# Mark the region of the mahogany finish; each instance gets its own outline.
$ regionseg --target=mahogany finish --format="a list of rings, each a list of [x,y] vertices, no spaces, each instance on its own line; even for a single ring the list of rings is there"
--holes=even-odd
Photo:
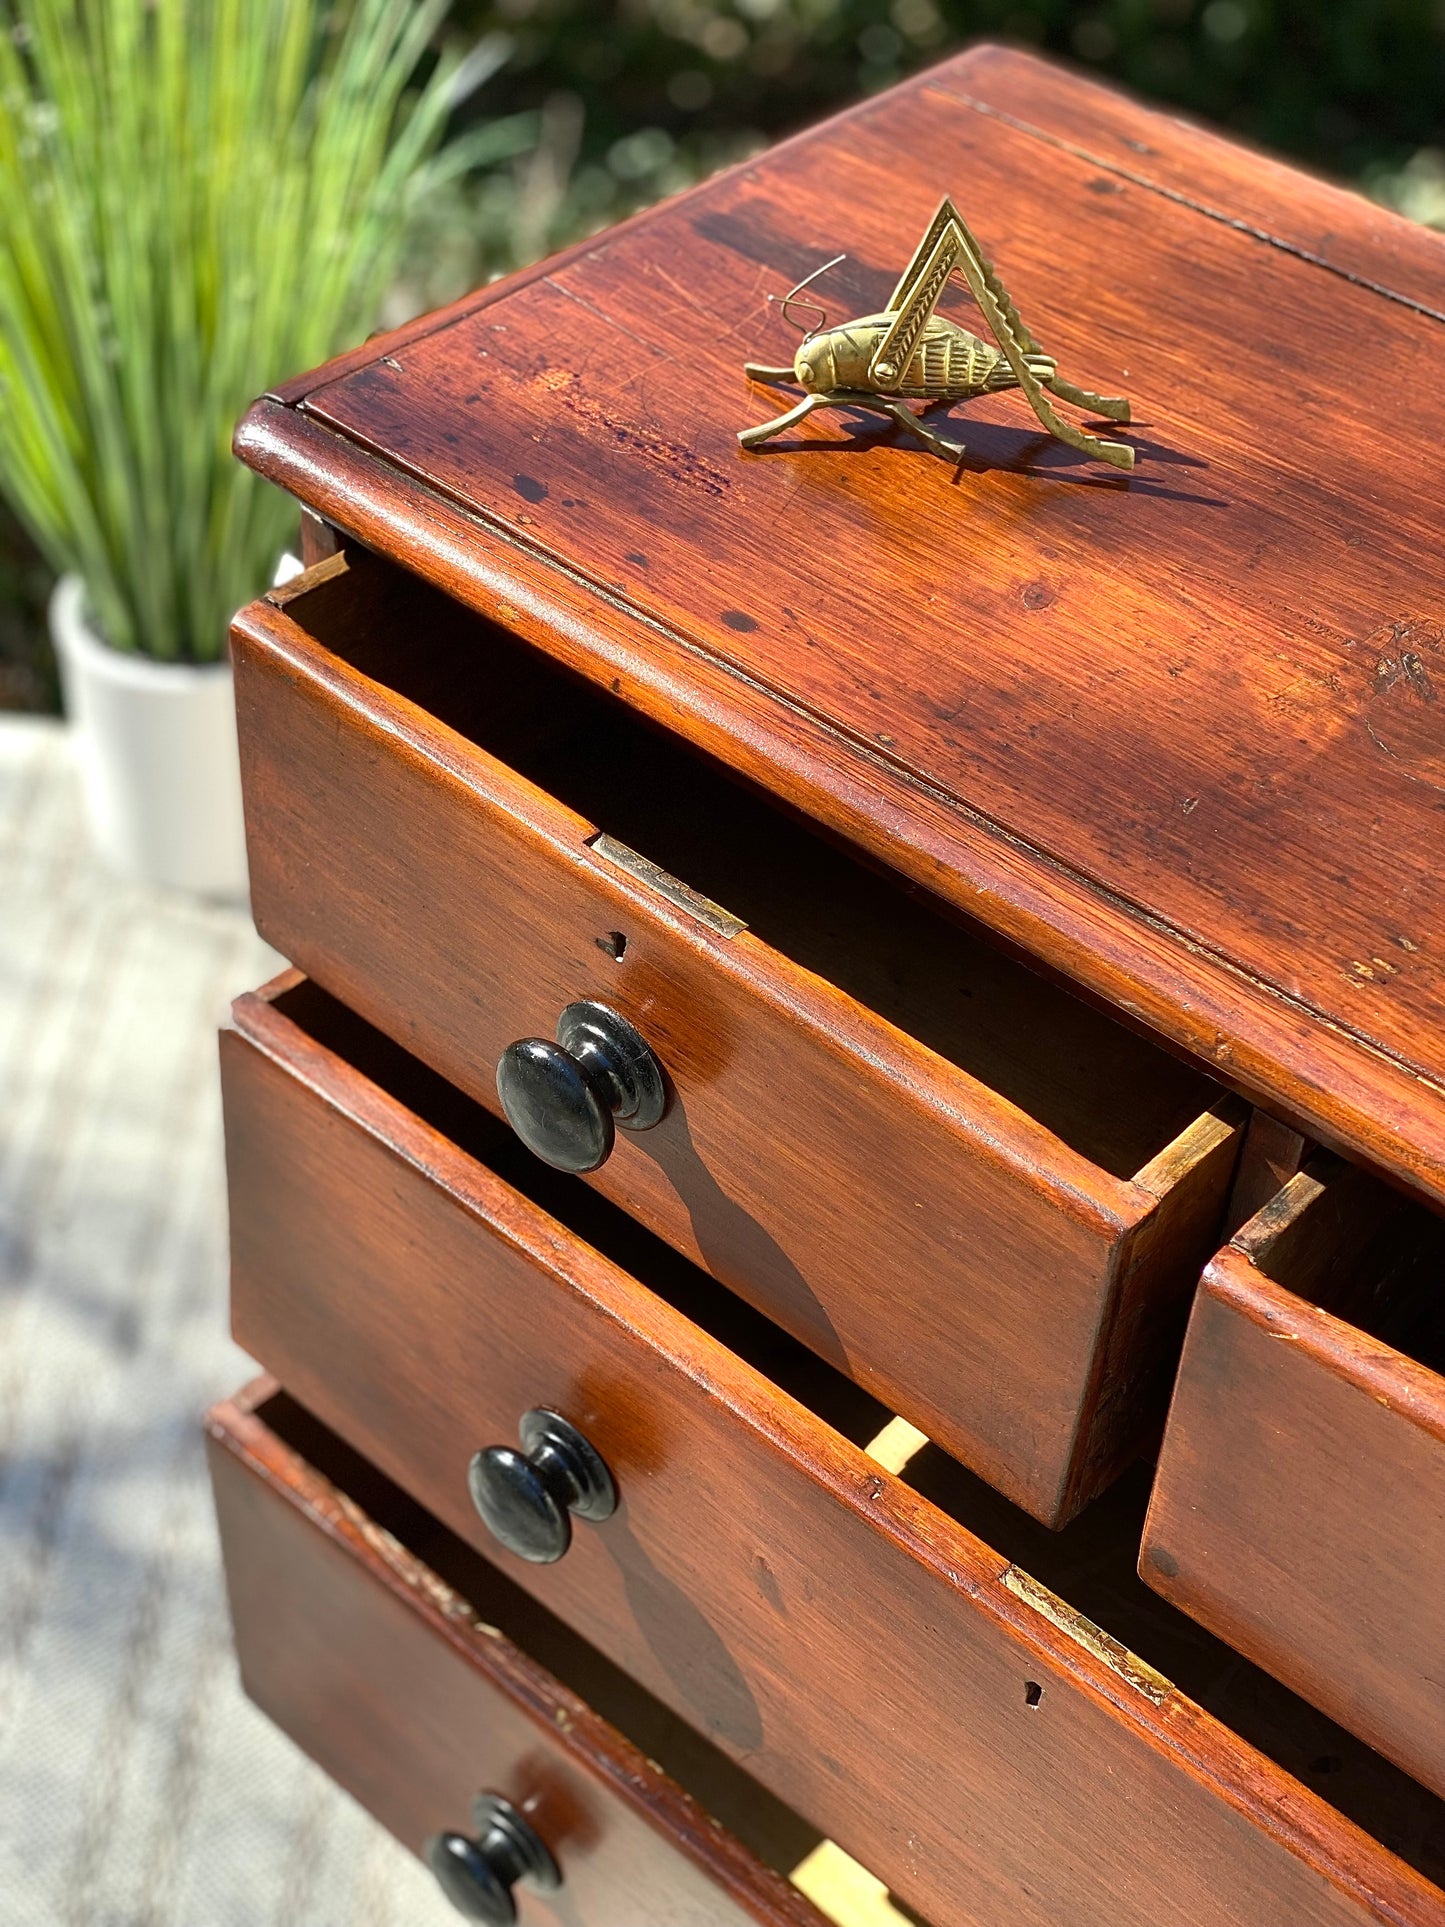
[[[1211,1262],[1196,1302],[1158,1470],[1139,1569],[1149,1584],[1439,1793],[1445,1793],[1445,1338],[1445,1225],[1347,1166],[1324,1159],[1298,1176]]]
[[[497,1107],[497,1064],[517,1038],[549,1034],[565,1006],[594,997],[634,1023],[671,1080],[668,1114],[647,1132],[625,1131],[590,1181],[1044,1519],[1060,1523],[1131,1460],[1161,1417],[1189,1291],[1217,1238],[1241,1121],[1213,1086],[870,873],[613,702],[403,577],[361,557],[337,559],[240,615],[233,638],[254,908],[260,930],[285,955],[480,1101]],[[615,834],[737,914],[676,902],[596,848],[597,830]]]
[[[471,1545],[490,1544],[467,1495],[467,1459],[537,1404],[560,1412],[586,1434],[617,1480],[617,1513],[578,1532],[566,1557],[550,1567],[506,1561],[510,1575],[941,1927],[1009,1922],[1009,1927],[1256,1927],[1263,1921],[1445,1923],[1445,1894],[1320,1798],[858,1448],[888,1414],[592,1192],[528,1159],[494,1120],[320,992],[291,976],[239,1006],[224,1044],[236,1336],[304,1401]],[[1406,1849],[1439,1877],[1445,1813],[1402,1779],[1378,1803]],[[1248,1670],[1222,1653],[1205,1669],[1236,1685]],[[979,1486],[984,1508],[1011,1510]]]
[[[561,1864],[562,1888],[552,1897],[520,1885],[515,1893],[522,1922],[594,1927],[828,1927],[822,1915],[727,1832],[685,1791],[489,1618],[499,1608],[516,1618],[511,1589],[474,1556],[457,1560],[428,1520],[332,1442],[265,1379],[208,1415],[209,1455],[242,1677],[250,1697],[413,1851],[443,1828],[469,1831],[473,1797],[482,1790],[501,1791],[518,1807]],[[648,1743],[673,1745],[702,1776],[708,1796],[739,1804],[735,1770],[644,1706]],[[755,1789],[746,1791],[753,1828],[795,1852],[808,1835]],[[542,1631],[597,1686],[597,1665],[579,1644]],[[302,1454],[318,1452],[343,1466],[344,1488]],[[605,1689],[639,1706],[644,1697],[612,1679]]]
[[[1435,935],[1445,921],[1445,875],[1436,859],[1442,760],[1433,699],[1445,645],[1424,584],[1440,551],[1436,514],[1445,242],[1341,191],[1264,164],[1024,56],[981,48],[541,269],[357,353],[257,405],[238,435],[239,453],[330,519],[728,761],[1183,1047],[1295,1125],[1445,1198],[1445,977]],[[740,361],[786,345],[768,297],[842,247],[827,297],[839,313],[876,307],[942,188],[955,192],[1032,326],[1076,377],[1135,398],[1140,465],[1130,479],[1098,475],[1001,397],[959,419],[974,454],[960,473],[885,434],[826,423],[800,447],[744,456],[733,435],[773,404],[742,383]]]
[[[1445,1220],[1445,923],[1438,451],[1445,434],[1445,237],[1019,53],[979,47],[627,224],[282,385],[241,423],[237,452],[302,504],[305,575],[240,614],[233,635],[254,902],[261,931],[300,968],[238,1004],[223,1046],[236,1338],[280,1377],[212,1420],[212,1452],[243,1662],[256,1697],[410,1843],[465,1824],[481,1790],[513,1800],[563,1866],[564,1891],[527,1920],[820,1922],[778,1877],[826,1831],[936,1927],[1445,1927]],[[870,423],[825,416],[754,456],[735,437],[777,406],[740,368],[792,352],[773,297],[840,249],[821,295],[834,319],[880,307],[940,193],[954,194],[1028,321],[1071,379],[1134,399],[1135,471],[1108,475],[1041,433],[1013,395],[960,410],[958,470]],[[1148,1468],[1196,1281],[1207,1257],[1152,1493]]]

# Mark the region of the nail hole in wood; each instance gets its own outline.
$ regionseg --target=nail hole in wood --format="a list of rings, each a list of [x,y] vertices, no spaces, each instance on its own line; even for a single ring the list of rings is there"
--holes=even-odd
[[[1039,1683],[1032,1681],[1025,1681],[1025,1704],[1031,1708],[1036,1708],[1041,1701],[1043,1689]]]
[[[611,931],[594,939],[598,947],[616,960],[621,960],[625,953],[627,942],[625,933],[618,931]]]

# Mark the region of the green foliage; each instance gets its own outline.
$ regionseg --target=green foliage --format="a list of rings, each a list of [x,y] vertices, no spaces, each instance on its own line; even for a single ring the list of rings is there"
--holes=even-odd
[[[746,126],[773,137],[979,36],[1034,43],[1273,147],[1347,175],[1439,140],[1445,118],[1445,4],[1440,0],[460,0],[462,20],[502,24],[516,37],[512,85],[540,97],[562,88],[587,101],[596,150],[654,124],[679,139]]]
[[[355,0],[343,10],[319,0],[0,0],[0,489],[52,568],[80,572],[98,628],[114,646],[180,660],[217,657],[231,611],[264,584],[291,526],[286,500],[243,471],[228,452],[235,418],[268,381],[313,364],[368,330],[393,269],[406,216],[417,195],[447,172],[520,143],[519,126],[475,129],[470,142],[436,156],[450,102],[450,67],[428,55],[446,0]],[[423,62],[433,69],[419,93],[408,91]]]
[[[59,707],[58,677],[46,630],[45,609],[53,579],[44,562],[0,501],[0,711],[53,711]]]
[[[1367,169],[1362,183],[1370,194],[1406,217],[1445,231],[1445,152],[1438,148],[1423,148],[1400,167],[1378,166]]]

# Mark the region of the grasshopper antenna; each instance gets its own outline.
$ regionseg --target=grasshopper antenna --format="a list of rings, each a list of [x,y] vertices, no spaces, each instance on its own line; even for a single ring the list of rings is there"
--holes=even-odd
[[[796,285],[787,295],[780,298],[770,294],[768,298],[769,302],[778,301],[783,318],[805,336],[820,330],[826,325],[827,314],[820,304],[810,300],[797,301],[802,291],[820,276],[838,265],[847,258],[845,254],[840,254],[814,270]],[[817,324],[811,330],[797,320],[790,312],[790,308],[794,303],[811,311],[818,316]]]

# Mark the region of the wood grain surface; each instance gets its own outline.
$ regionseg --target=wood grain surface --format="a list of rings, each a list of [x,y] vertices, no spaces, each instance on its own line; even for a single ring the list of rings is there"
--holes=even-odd
[[[496,1107],[495,1064],[514,1039],[551,1033],[563,1007],[596,996],[636,1022],[672,1079],[670,1113],[645,1135],[624,1133],[594,1183],[1038,1515],[1060,1524],[1133,1458],[1162,1418],[1190,1292],[1217,1237],[1242,1119],[1213,1086],[842,854],[610,699],[396,572],[360,557],[335,561],[238,617],[234,645],[254,910],[260,930],[284,954],[483,1103]],[[750,924],[729,937],[594,849],[598,829],[620,838]]]
[[[1445,1260],[1445,1226],[1347,1167],[1329,1164],[1302,1172],[1208,1267],[1193,1313],[1148,1517],[1139,1571],[1149,1584],[1439,1793],[1445,1793],[1445,1377],[1445,1325],[1439,1287]]]
[[[1139,102],[1037,58],[986,45],[925,77],[925,82],[958,94],[981,112],[1016,122],[1034,137],[1079,153],[1127,185],[1177,199],[1204,217],[1248,230],[1259,240],[1438,319],[1445,319],[1445,255],[1436,233],[1394,215],[1379,204],[1164,109],[1143,107]]]
[[[1364,1155],[1445,1200],[1445,985],[1436,939],[1445,909],[1434,827],[1445,769],[1435,696],[1445,644],[1430,584],[1441,554],[1435,495],[1444,242],[1328,186],[1253,159],[1022,56],[979,49],[454,315],[260,404],[238,434],[240,454],[341,525],[619,692],[1182,1045],[1311,1135]],[[1015,398],[996,398],[959,418],[972,455],[959,471],[836,416],[760,457],[740,454],[733,434],[771,404],[741,383],[740,361],[789,347],[768,297],[841,248],[828,298],[836,315],[878,305],[943,188],[957,196],[1033,327],[1074,378],[1134,397],[1140,465],[1131,479],[1105,475],[1039,435]]]
[[[496,1122],[312,987],[291,983],[274,997],[243,1000],[225,1047],[236,1335],[310,1407],[470,1544],[489,1543],[466,1494],[466,1461],[478,1446],[512,1440],[520,1413],[539,1402],[564,1412],[605,1458],[619,1486],[619,1512],[602,1526],[579,1525],[567,1557],[545,1569],[502,1559],[515,1580],[869,1868],[936,1927],[1224,1927],[1270,1921],[1444,1923],[1439,1887],[1081,1618],[961,1522],[884,1470],[857,1446],[888,1413],[598,1197],[523,1158]],[[1396,1775],[1375,1803],[1392,1841],[1439,1875],[1441,1807]],[[1247,1666],[1222,1651],[1210,1667],[1250,1697]],[[1366,1780],[1394,1772],[1364,1751]],[[1011,1510],[975,1481],[986,1508]],[[1318,1716],[1291,1701],[1306,1732]]]
[[[207,1416],[207,1441],[242,1680],[255,1702],[414,1851],[443,1828],[469,1833],[472,1799],[481,1791],[501,1793],[522,1811],[554,1853],[564,1878],[555,1899],[518,1886],[520,1920],[609,1927],[732,1927],[747,1920],[775,1927],[828,1927],[823,1916],[572,1690],[493,1622],[518,1617],[516,1591],[477,1558],[449,1558],[432,1522],[327,1437],[268,1380],[259,1380]],[[675,1723],[638,1705],[649,1743],[673,1744],[697,1770],[707,1793],[751,1808],[751,1824],[775,1846],[794,1851],[814,1836]],[[599,1668],[584,1646],[544,1623],[536,1630],[587,1678]],[[342,1487],[302,1453],[307,1449],[341,1467]],[[603,1687],[612,1698],[646,1700],[612,1676]]]

